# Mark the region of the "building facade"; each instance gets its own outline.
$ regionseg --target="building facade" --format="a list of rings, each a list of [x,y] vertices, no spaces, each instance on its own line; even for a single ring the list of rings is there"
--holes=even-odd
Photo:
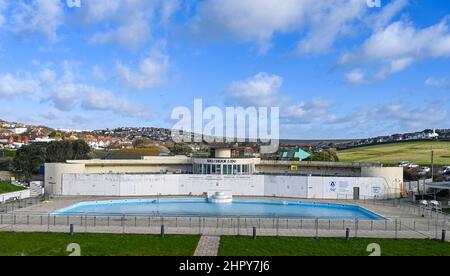
[[[145,157],[140,160],[91,160],[69,161],[65,163],[48,163],[45,167],[45,189],[47,194],[72,196],[77,195],[130,196],[145,196],[162,194],[169,195],[201,195],[213,189],[224,190],[230,190],[237,195],[272,196],[287,196],[313,198],[338,197],[352,198],[355,194],[372,198],[399,197],[402,191],[403,183],[403,168],[386,168],[378,164],[360,163],[344,163],[281,161],[262,160],[258,158],[235,158],[226,150],[215,150],[212,158],[194,158],[183,156],[171,156]],[[291,192],[301,187],[305,191]]]

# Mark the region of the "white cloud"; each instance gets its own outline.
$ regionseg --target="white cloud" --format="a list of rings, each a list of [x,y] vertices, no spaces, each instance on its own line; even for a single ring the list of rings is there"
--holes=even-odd
[[[426,85],[441,88],[450,89],[450,80],[447,78],[436,78],[430,77],[425,81]]]
[[[367,9],[366,1],[355,0],[341,1],[316,1],[308,13],[311,14],[309,21],[309,25],[310,29],[306,37],[301,40],[299,44],[299,50],[303,53],[319,53],[328,51],[337,39],[339,37],[351,32],[354,23],[362,18]]]
[[[302,101],[298,102],[287,96],[283,96],[279,91],[283,84],[283,78],[279,76],[266,73],[259,73],[254,76],[246,80],[234,82],[229,87],[226,92],[226,104],[246,107],[250,106],[259,107],[280,107],[280,113],[281,119],[288,123],[296,124],[329,123],[333,123],[336,118],[329,110],[334,105],[331,100],[317,98],[309,102]]]
[[[303,3],[313,1],[295,0],[286,0],[282,1],[274,0],[250,0],[246,1],[236,0],[210,0],[202,2],[198,6],[198,13],[195,19],[194,28],[198,31],[200,35],[230,34],[236,37],[243,42],[256,42],[259,46],[261,53],[270,48],[272,36],[276,33],[285,33],[297,30],[303,24],[304,18],[307,8]]]
[[[369,63],[375,63],[381,66],[376,76],[379,78],[385,78],[392,74],[400,72],[404,70],[414,63],[421,59],[446,58],[450,57],[450,43],[449,18],[446,18],[439,23],[427,28],[419,29],[415,27],[410,23],[401,21],[395,22],[384,28],[377,30],[370,38],[365,41],[360,50],[353,54],[344,54],[340,59],[339,64],[343,65]]]
[[[308,102],[304,102],[296,103],[286,102],[281,108],[281,117],[286,123],[291,124],[301,125],[310,124],[332,124],[337,123],[338,117],[331,112],[331,108],[334,104],[334,101],[318,98]]]
[[[374,12],[374,9],[369,9],[365,0],[329,0],[325,1],[307,0],[249,0],[245,1],[237,0],[206,0],[197,5],[197,14],[193,20],[192,24],[194,32],[200,37],[214,39],[225,37],[230,37],[241,42],[256,43],[260,53],[264,53],[271,48],[273,37],[278,34],[293,34],[298,36],[298,50],[305,54],[327,52],[337,40],[344,36],[351,35],[365,28],[378,28],[386,24],[407,5],[408,0],[395,0],[378,11]]]
[[[106,81],[107,78],[105,73],[103,69],[98,65],[94,65],[91,70],[91,73],[94,78],[99,81]]]
[[[393,0],[388,4],[383,7],[379,13],[376,13],[371,16],[368,17],[368,24],[374,28],[375,29],[379,29],[384,27],[389,24],[394,17],[406,7],[409,5],[409,0]]]
[[[83,91],[84,87],[70,83],[63,83],[56,86],[52,95],[51,100],[56,108],[62,111],[68,111],[72,110],[80,103],[82,95],[81,92]]]
[[[365,80],[365,74],[359,69],[354,69],[346,74],[346,76],[345,76],[347,81],[352,84],[360,84],[364,82]]]
[[[51,95],[50,100],[56,109],[63,111],[70,111],[79,106],[88,111],[109,111],[122,116],[139,118],[144,119],[150,119],[150,111],[145,109],[144,107],[125,98],[119,96],[108,90],[89,85],[69,83],[63,83],[56,87],[53,94]]]
[[[25,77],[15,76],[8,73],[0,76],[0,96],[10,98],[20,96],[38,96],[41,92],[41,87],[39,81],[29,77]]]
[[[403,102],[392,102],[382,105],[369,107],[365,107],[358,111],[347,115],[344,121],[348,123],[350,127],[364,127],[373,128],[373,133],[381,132],[380,127],[386,129],[391,134],[397,132],[414,131],[432,128],[439,128],[447,124],[447,119],[450,113],[445,108],[441,108],[429,105],[411,106]],[[433,116],[424,116],[424,114],[433,114]],[[379,122],[385,122],[382,124]]]
[[[12,23],[14,31],[22,35],[26,35],[37,32],[42,34],[51,40],[55,40],[57,37],[57,30],[64,22],[64,9],[61,1],[37,0],[30,1],[20,1],[11,12],[12,14]]]
[[[41,72],[40,75],[40,79],[43,84],[48,85],[52,85],[55,83],[56,79],[56,73],[52,70],[48,68],[44,68]]]
[[[279,97],[278,93],[283,83],[283,79],[279,76],[275,75],[270,75],[266,73],[258,73],[258,74],[249,79],[232,83],[228,89],[227,94],[228,101],[234,102],[238,102],[239,104],[253,106],[271,106],[278,105]]]
[[[99,90],[93,87],[86,87],[85,96],[82,103],[82,107],[87,110],[102,111],[111,111],[116,114],[123,116],[128,116],[132,115],[134,117],[144,119],[150,119],[150,112],[140,105],[132,102],[124,98],[118,97],[114,94],[109,91],[105,90]]]
[[[0,28],[3,27],[4,24],[6,19],[5,18],[4,14],[3,14],[4,12],[7,8],[7,2],[4,0],[0,0]]]
[[[94,44],[117,43],[128,48],[135,49],[143,45],[151,39],[153,29],[160,28],[168,24],[173,14],[179,10],[179,0],[110,0],[106,5],[104,0],[92,0],[86,2],[81,11],[80,19],[84,24],[89,25],[100,23],[103,30],[96,32],[88,41]]]
[[[125,47],[134,49],[144,44],[148,39],[150,35],[150,27],[145,19],[139,17],[132,20],[125,25],[121,26],[114,30],[96,34],[90,38],[89,42],[94,44],[116,43]]]
[[[161,46],[151,51],[148,57],[139,62],[138,69],[133,69],[119,62],[116,67],[117,79],[122,85],[128,89],[137,90],[146,90],[166,82],[167,76],[171,66],[169,56],[164,51],[164,42],[162,42]]]
[[[110,112],[125,117],[130,117],[144,119],[149,119],[151,114],[150,110],[140,103],[136,103],[129,99],[111,91],[88,84],[78,82],[76,77],[72,70],[71,62],[63,62],[62,71],[61,76],[57,76],[56,72],[46,67],[39,70],[35,74],[29,73],[25,75],[15,75],[8,73],[0,76],[0,98],[15,99],[21,97],[28,97],[41,104],[50,103],[53,107],[53,112],[45,119],[49,119],[59,111],[67,112],[75,110],[80,107],[86,111],[97,111]]]

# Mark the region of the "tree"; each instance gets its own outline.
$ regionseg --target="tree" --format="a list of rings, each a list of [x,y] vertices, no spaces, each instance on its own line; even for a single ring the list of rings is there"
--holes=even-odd
[[[44,163],[61,163],[70,160],[89,159],[90,148],[85,141],[78,140],[76,141],[62,141],[47,143],[34,143],[30,145],[24,146],[18,150],[13,161],[13,165],[15,169],[23,174],[24,178],[28,181],[34,173],[36,173],[39,167]]]
[[[169,148],[172,154],[175,155],[183,155],[190,156],[192,153],[193,152],[191,147],[189,145],[181,143],[177,143],[172,147]]]
[[[74,141],[63,141],[53,142],[49,143],[47,148],[46,155],[46,159],[45,157],[46,162],[51,163],[65,162],[68,160],[76,160],[87,159],[89,158],[89,154],[91,150],[89,146],[85,141],[81,140]]]
[[[91,149],[89,145],[83,140],[77,140],[72,142],[72,151],[73,155],[71,159],[74,160],[82,160],[89,159],[89,155],[91,151]]]
[[[28,181],[31,177],[38,169],[40,165],[44,163],[46,154],[46,145],[39,143],[35,143],[27,146],[24,146],[17,151],[16,156],[13,160],[13,165],[16,170],[23,174],[24,178]]]
[[[61,141],[57,142],[52,142],[48,144],[46,155],[46,162],[51,163],[65,162],[66,161],[72,159],[73,153],[72,143],[69,141]]]

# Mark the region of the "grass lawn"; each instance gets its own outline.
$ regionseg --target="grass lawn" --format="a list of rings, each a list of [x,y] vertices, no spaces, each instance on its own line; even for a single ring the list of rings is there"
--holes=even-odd
[[[435,153],[435,166],[441,166],[450,165],[450,141],[420,141],[418,142],[405,142],[363,147],[347,150],[339,151],[338,154],[340,161],[347,162],[379,162],[390,165],[395,165],[400,161],[409,161],[421,165],[431,165],[431,153],[430,148],[432,145]]]
[[[443,243],[431,240],[402,240],[380,239],[351,239],[349,242],[344,239],[322,238],[318,239],[310,238],[264,237],[258,237],[256,241],[249,237],[222,237],[219,252],[219,256],[368,256],[370,253],[366,251],[368,245],[372,243],[378,243],[381,248],[381,256],[450,256],[450,243]]]
[[[13,192],[18,191],[25,190],[25,188],[16,186],[11,184],[7,182],[0,181],[0,194]]]
[[[167,235],[163,240],[158,236],[153,235],[91,234],[76,234],[73,236],[63,233],[18,233],[0,232],[0,256],[67,256],[71,253],[66,251],[68,245],[75,242],[81,246],[81,256],[193,256],[200,237],[194,236],[183,236]]]

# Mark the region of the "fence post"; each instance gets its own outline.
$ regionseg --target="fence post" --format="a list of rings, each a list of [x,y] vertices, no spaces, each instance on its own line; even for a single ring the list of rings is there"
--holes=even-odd
[[[315,223],[316,232],[315,234],[315,238],[318,239],[319,235],[319,220],[320,219],[316,218]]]
[[[161,231],[160,236],[161,234],[161,239],[164,239],[165,231],[165,226],[163,225],[161,225]]]
[[[441,241],[444,242],[445,242],[446,238],[446,231],[444,228],[442,231]]]
[[[279,237],[279,218],[278,216],[276,227],[276,236]]]
[[[348,241],[350,238],[350,229],[348,228],[346,228],[346,240]]]
[[[240,217],[238,217],[237,220],[237,236],[240,236]]]
[[[256,232],[256,227],[253,227],[253,239],[256,240],[257,233]]]
[[[395,240],[399,239],[398,238],[398,227],[397,222],[398,224],[398,220],[396,217],[395,222]]]
[[[73,236],[74,234],[74,225],[72,224],[70,224],[70,231],[69,229],[70,233],[70,236]]]

